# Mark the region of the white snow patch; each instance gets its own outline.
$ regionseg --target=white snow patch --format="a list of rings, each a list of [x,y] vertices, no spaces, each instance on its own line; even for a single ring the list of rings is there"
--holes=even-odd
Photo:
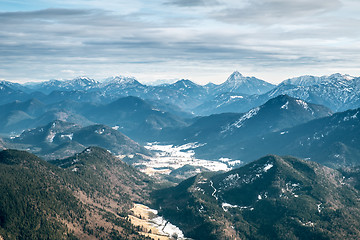
[[[227,162],[233,160],[230,158],[222,157],[218,159],[220,160],[219,161],[223,162]]]
[[[242,127],[243,123],[247,120],[251,118],[256,115],[257,115],[257,114],[260,109],[259,107],[252,109],[241,117],[238,121],[233,124],[236,128],[238,128]]]
[[[288,109],[288,106],[289,102],[287,101],[283,106],[282,104],[281,109]]]
[[[274,165],[269,163],[265,165],[263,170],[265,171],[263,172],[266,172],[273,167],[273,166]]]
[[[230,96],[230,99],[243,99],[243,96]]]
[[[227,163],[229,167],[230,166],[241,165],[243,162],[240,160],[232,160],[234,161],[230,161]]]
[[[321,212],[321,207],[322,203],[318,204],[317,205],[317,209],[320,214]]]
[[[50,131],[49,134],[46,139],[47,139],[48,142],[52,143],[56,135],[56,133],[52,131]],[[53,124],[55,124],[54,122]]]
[[[301,225],[304,226],[309,227],[313,227],[315,224],[313,222],[309,221],[305,223],[304,223],[300,220],[298,220]]]
[[[357,116],[359,112],[356,112],[354,115],[350,116],[348,116],[344,117],[343,121],[350,121],[348,120],[353,119],[357,118]]]
[[[151,223],[161,232],[166,233],[164,234],[170,237],[174,235],[178,235],[178,239],[184,239],[184,235],[182,231],[179,228],[172,224],[168,221],[163,218],[163,217],[160,216],[150,220]]]
[[[309,107],[307,103],[302,100],[297,99],[296,101],[298,105],[301,105],[304,109],[308,110],[306,109],[309,109]]]
[[[228,125],[220,132],[223,133],[227,132],[235,128],[241,128],[246,121],[247,120],[255,116],[259,112],[260,108],[261,107],[257,107],[253,109],[252,109],[246,113],[239,119],[237,121],[230,125]]]
[[[239,208],[239,206],[237,205],[232,205],[228,203],[222,203],[222,207],[225,212],[227,212],[229,208]],[[249,208],[247,207],[241,207],[244,208]]]
[[[71,141],[73,138],[73,133],[69,134],[67,134],[61,135],[61,138],[66,138],[66,137],[70,139]]]
[[[99,130],[95,130],[95,133],[100,134],[100,135],[104,133],[105,129],[103,128]]]

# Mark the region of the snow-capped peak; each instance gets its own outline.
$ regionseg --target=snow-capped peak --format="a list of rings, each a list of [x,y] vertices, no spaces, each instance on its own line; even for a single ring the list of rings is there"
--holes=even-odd
[[[303,75],[305,76],[296,77],[289,79],[286,80],[282,83],[287,84],[289,84],[299,86],[309,86],[320,83],[324,80],[322,79],[324,78],[310,75]]]
[[[97,81],[86,76],[81,76],[77,77],[72,80],[69,81],[72,82],[73,82],[80,85],[84,86],[93,85],[98,83]]]
[[[226,81],[227,82],[239,82],[239,81],[241,82],[245,80],[246,79],[240,72],[236,71],[234,71],[228,78]]]
[[[137,81],[134,77],[129,77],[120,75],[118,76],[113,76],[106,79],[105,80],[104,82],[105,84],[114,83],[120,84],[133,83]]]
[[[325,75],[320,77],[310,75],[306,75],[289,79],[283,81],[283,84],[290,84],[298,86],[310,86],[325,83],[334,81],[338,82],[343,81],[350,81],[354,79],[355,78],[347,74],[344,74],[336,73],[329,76]]]
[[[346,80],[350,81],[354,79],[355,78],[347,74],[344,74],[336,73],[331,75],[327,78],[336,80],[340,81],[342,80]]]

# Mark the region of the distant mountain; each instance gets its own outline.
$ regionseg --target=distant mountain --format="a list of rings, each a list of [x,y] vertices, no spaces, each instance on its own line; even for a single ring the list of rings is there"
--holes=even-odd
[[[202,116],[214,114],[233,112],[238,113],[244,112],[248,111],[256,105],[258,97],[259,96],[255,95],[250,96],[245,94],[232,93],[228,92],[226,93],[221,93],[210,99],[210,100],[206,101],[194,109],[192,110],[198,115],[202,115]]]
[[[228,92],[244,94],[248,95],[257,94],[261,94],[265,93],[269,91],[275,87],[275,85],[269,83],[254,77],[246,77],[237,71],[234,71],[228,78],[225,82],[215,87],[214,91],[217,93],[226,93]]]
[[[318,118],[328,116],[332,114],[331,110],[323,106],[309,103],[302,100],[293,98],[286,95],[280,95],[270,100],[265,103],[265,104],[251,110],[243,115],[235,122],[228,125],[223,129],[222,133],[226,135],[235,133],[238,131],[245,133],[254,135],[258,134],[262,134],[265,132],[271,132],[275,131],[309,121]]]
[[[139,82],[134,78],[132,77],[117,76],[106,79],[99,87],[104,94],[112,99],[116,99],[120,97],[131,96],[142,96],[146,90],[147,87]]]
[[[286,80],[275,88],[266,94],[269,97],[273,97],[281,94],[285,94],[310,102],[324,105],[330,108],[334,111],[342,111],[353,108],[356,108],[360,106],[360,99],[359,95],[360,91],[360,78],[352,77],[348,75],[334,74],[333,75],[320,77],[307,76]]]
[[[98,82],[92,79],[85,77],[81,77],[71,80],[64,81],[54,80],[46,82],[26,85],[34,91],[40,91],[49,95],[40,99],[49,103],[52,103],[67,100],[72,100],[85,102],[102,103],[107,103],[122,97],[131,96],[139,97],[145,99],[156,100],[160,100],[168,104],[174,104],[180,107],[184,110],[188,110],[193,107],[199,105],[202,98],[206,97],[206,91],[203,87],[188,80],[181,80],[172,84],[164,84],[156,86],[150,86],[144,85],[139,82],[133,77],[116,76],[107,79],[102,82]]]
[[[303,125],[300,125],[293,128],[287,129],[282,132],[274,133],[268,136],[264,136],[266,140],[264,145],[258,145],[260,149],[263,147],[264,151],[269,151],[269,148],[273,149],[274,153],[283,152],[281,153],[295,155],[301,157],[310,159],[335,168],[346,166],[355,166],[359,165],[360,149],[360,141],[359,137],[360,131],[360,109],[353,110],[349,110],[345,112],[337,113],[332,116],[312,121]],[[272,146],[271,142],[277,142],[276,146]]]
[[[147,196],[152,188],[151,180],[141,173],[115,158],[104,149],[96,148],[88,148],[84,153],[76,155],[73,159],[64,160],[64,162],[58,162],[64,169],[52,165],[27,152],[8,150],[0,152],[0,237],[6,239],[94,239],[98,238],[111,239],[147,239],[138,233],[138,229],[128,221],[127,216],[134,201],[146,203]],[[67,161],[68,165],[62,165]]]
[[[111,101],[111,100],[100,91],[98,90],[91,91],[81,90],[55,90],[57,91],[53,91],[49,94],[40,99],[41,100],[49,104],[53,104],[64,101],[89,102],[87,103],[107,103]]]
[[[324,83],[338,81],[340,82],[345,80],[347,81],[351,81],[355,78],[349,75],[343,75],[339,73],[338,73],[327,76],[322,76],[320,77],[308,75],[288,79],[282,82],[282,83],[287,85],[306,86],[310,86]]]
[[[39,91],[50,95],[41,99],[41,100],[52,103],[65,100],[73,100],[85,102],[95,102],[99,103],[110,102],[115,100],[120,97],[133,96],[139,97],[145,99],[161,101],[167,104],[173,104],[178,106],[184,111],[190,111],[206,101],[210,100],[213,95],[230,92],[232,93],[251,94],[260,94],[266,92],[275,86],[253,77],[244,77],[239,72],[235,72],[222,84],[218,85],[212,84],[204,86],[199,85],[189,80],[180,80],[171,84],[164,84],[153,86],[148,86],[142,84],[132,77],[117,76],[109,78],[102,82],[98,82],[92,79],[85,77],[81,77],[66,81],[52,80],[46,82],[27,84],[26,86],[34,91]]]
[[[0,105],[0,132],[7,133],[20,133],[25,130],[31,128],[35,128],[39,126],[44,125],[52,121],[59,120],[65,121],[72,122],[85,126],[90,125],[94,123],[82,116],[78,114],[70,107],[65,110],[66,108],[62,107],[59,105],[56,107],[52,106],[52,107],[46,105],[42,102],[36,99],[32,99],[23,102],[17,101],[3,105]]]
[[[252,95],[247,96],[243,94],[238,94],[239,97],[233,94],[220,93],[214,97],[206,101],[195,109],[194,110],[195,113],[205,115],[213,113],[236,112],[248,111],[250,109],[265,103],[268,100],[277,96],[285,94],[311,103],[323,105],[330,108],[333,111],[342,111],[360,107],[360,99],[359,95],[360,91],[360,78],[353,77],[348,75],[337,74],[327,76],[318,77],[314,76],[302,76],[286,80],[272,89],[265,93]]]
[[[3,117],[7,115],[11,112],[17,111],[21,111],[26,113],[30,115],[38,115],[44,113],[44,110],[45,104],[37,99],[31,99],[26,101],[20,102],[22,101],[16,101],[3,105],[0,106],[0,117]]]
[[[7,87],[12,89],[16,91],[28,93],[32,91],[31,90],[25,86],[21,84],[17,83],[10,82],[8,81],[0,80],[0,89],[2,85],[2,87]]]
[[[29,124],[21,127],[23,128],[21,129],[31,128],[35,128],[39,126],[41,126],[53,121],[59,120],[77,124],[83,126],[93,125],[94,123],[83,116],[73,111],[69,110],[65,110],[60,109],[56,110],[55,109],[53,110],[49,110],[35,119]]]
[[[332,114],[330,110],[323,106],[307,103],[301,100],[290,97],[286,95],[280,95],[266,102],[266,103],[247,112],[239,114],[233,113],[214,115],[207,117],[200,118],[191,125],[180,131],[181,133],[179,139],[187,139],[184,141],[194,141],[208,144],[203,149],[211,148],[215,149],[222,146],[268,133],[273,132],[307,122],[314,119],[328,116]]]
[[[98,100],[88,102],[76,101],[72,96],[80,97],[80,95],[72,95],[73,91],[69,92],[52,92],[51,96],[56,93],[62,93],[60,98],[54,97],[59,101],[53,102],[45,100],[41,101],[36,99],[32,99],[25,101],[16,101],[8,104],[0,105],[0,133],[9,134],[18,134],[27,129],[31,128],[35,128],[56,120],[71,122],[83,126],[93,125],[95,123],[104,124],[112,126],[123,131],[127,134],[138,139],[146,134],[147,138],[143,141],[150,140],[155,141],[154,137],[159,134],[163,128],[177,127],[186,125],[184,118],[193,118],[192,114],[184,112],[176,106],[158,101],[145,101],[136,97],[130,97],[120,98],[115,101],[109,103],[105,102],[100,104]],[[95,94],[99,92],[84,92],[85,96],[90,96],[87,94]],[[173,114],[163,110],[170,110]],[[46,106],[44,102],[48,103]]]
[[[290,157],[267,156],[240,168],[221,174],[201,174],[187,180],[172,188],[158,191],[155,196],[157,200],[157,206],[161,209],[160,213],[185,231],[185,234],[194,239],[354,239],[359,238],[360,217],[359,192],[350,186],[344,183],[343,175],[339,172],[312,162],[305,161]]]
[[[236,159],[240,159],[246,162],[250,161],[266,154],[271,154],[292,155],[297,157],[306,158],[334,168],[350,166],[358,166],[360,157],[360,113],[360,109],[355,109],[344,112],[336,113],[334,115],[314,120],[291,128],[287,128],[271,133],[260,135],[258,137],[245,139],[233,139],[233,142],[218,142],[218,145],[205,146],[195,150],[199,157],[227,157]]]
[[[125,97],[105,105],[101,105],[83,114],[88,118],[94,122],[103,123],[110,126],[117,126],[118,129],[128,135],[132,138],[143,141],[152,140],[165,128],[178,128],[186,125],[186,123],[180,118],[176,116],[155,108],[145,101],[136,97]]]
[[[139,153],[150,155],[149,151],[115,129],[100,124],[84,127],[71,123],[57,120],[44,126],[25,131],[20,136],[7,141],[13,146],[19,148],[28,148],[33,152],[47,159],[52,159],[68,157],[83,150],[89,146],[99,146],[105,148],[118,155],[123,155]]]
[[[52,103],[69,100],[83,102],[99,103],[103,104],[112,102],[119,98],[130,96],[177,106],[181,111],[192,113],[196,115],[208,115],[216,113],[233,112],[244,112],[263,104],[270,99],[285,94],[312,103],[326,106],[335,111],[340,111],[360,107],[360,78],[337,73],[332,75],[319,77],[306,75],[286,80],[276,86],[254,77],[247,77],[235,70],[225,82],[219,85],[209,83],[203,87],[189,80],[180,80],[174,83],[151,86],[142,84],[133,77],[115,76],[100,82],[94,80],[87,77],[80,77],[67,81],[53,80],[45,82],[21,85],[8,82],[0,82],[0,104],[8,103],[17,100],[24,101],[32,98],[36,98],[43,102]]]
[[[16,86],[15,90],[13,87],[12,89],[12,82],[10,85],[9,82],[8,82],[2,81],[4,82],[0,82],[0,104],[4,104],[18,100],[21,101],[28,100],[30,97],[30,95],[23,91],[18,89]]]
[[[41,115],[44,111],[44,104],[36,99],[32,99],[24,102],[17,101],[10,103],[5,104],[0,106],[0,132],[8,132],[15,131],[22,128],[22,126],[30,124],[32,122],[36,115]]]
[[[72,139],[71,135],[72,133],[82,128],[80,126],[72,123],[71,123],[58,120],[51,122],[44,126],[38,127],[34,129],[30,129],[23,132],[20,136],[13,139],[14,142],[28,144],[40,145],[44,144],[49,145],[56,144],[60,144]]]
[[[176,82],[172,84],[164,84],[156,86],[150,86],[144,96],[145,97],[139,96],[145,99],[156,100],[175,105],[179,107],[184,111],[190,111],[199,105],[205,100],[209,97],[209,93],[204,87],[193,82],[189,80],[184,80],[184,79]]]
[[[120,132],[114,129],[107,126],[100,124],[96,124],[98,125],[93,125],[86,127],[74,132],[72,140],[80,143],[85,146],[100,146],[111,151],[116,154],[121,155],[133,154],[136,153],[149,154],[149,151],[144,148]]]
[[[161,111],[167,112],[178,117],[178,118],[186,120],[187,119],[191,119],[195,117],[194,113],[186,111],[179,107],[178,105],[170,103],[167,103],[161,100],[153,100],[147,99],[146,102],[153,106],[154,109],[163,110]]]
[[[39,91],[48,94],[54,91],[64,91],[85,90],[90,90],[98,87],[99,83],[93,79],[86,77],[77,77],[77,78],[70,80],[52,80],[44,82],[34,83],[30,83],[26,84],[27,87],[35,91]]]

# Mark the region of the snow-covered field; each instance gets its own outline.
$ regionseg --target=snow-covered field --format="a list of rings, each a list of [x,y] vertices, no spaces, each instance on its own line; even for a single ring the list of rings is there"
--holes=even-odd
[[[226,171],[231,170],[234,165],[241,163],[239,160],[233,160],[225,158],[219,159],[219,161],[215,161],[195,158],[195,154],[194,149],[198,147],[202,146],[202,144],[196,143],[189,143],[182,145],[178,146],[172,145],[163,145],[156,143],[149,143],[144,147],[154,152],[155,152],[155,156],[150,159],[150,161],[145,161],[134,164],[137,165],[144,165],[147,167],[141,170],[150,175],[159,174],[157,173],[166,174],[170,174],[171,171],[182,167],[185,165],[200,166],[204,167],[212,171]]]
[[[167,237],[166,239],[185,239],[183,232],[179,228],[168,221],[161,216],[158,215],[158,210],[152,209],[147,206],[140,204],[134,204],[134,207],[130,210],[133,212],[130,217],[132,224],[138,226],[142,226],[145,230],[143,235],[151,237],[154,239],[164,239],[163,237]],[[149,228],[154,235],[154,236],[149,235]]]

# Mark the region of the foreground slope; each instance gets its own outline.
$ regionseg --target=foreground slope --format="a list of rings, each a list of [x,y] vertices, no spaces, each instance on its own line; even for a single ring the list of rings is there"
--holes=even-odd
[[[185,181],[173,188],[162,190],[156,193],[158,207],[162,207],[161,213],[184,230],[187,235],[195,239],[358,239],[360,235],[359,227],[360,207],[358,200],[359,194],[356,190],[343,182],[343,176],[337,171],[312,162],[305,161],[290,157],[267,156],[238,169],[223,174],[201,174]]]
[[[0,235],[6,239],[130,239],[146,239],[137,233],[137,229],[128,221],[127,216],[133,201],[144,202],[148,201],[148,193],[151,188],[151,181],[144,175],[114,157],[105,150],[98,148],[90,148],[72,158],[59,162],[64,169],[59,168],[48,163],[29,153],[15,150],[7,150],[0,152]]]

